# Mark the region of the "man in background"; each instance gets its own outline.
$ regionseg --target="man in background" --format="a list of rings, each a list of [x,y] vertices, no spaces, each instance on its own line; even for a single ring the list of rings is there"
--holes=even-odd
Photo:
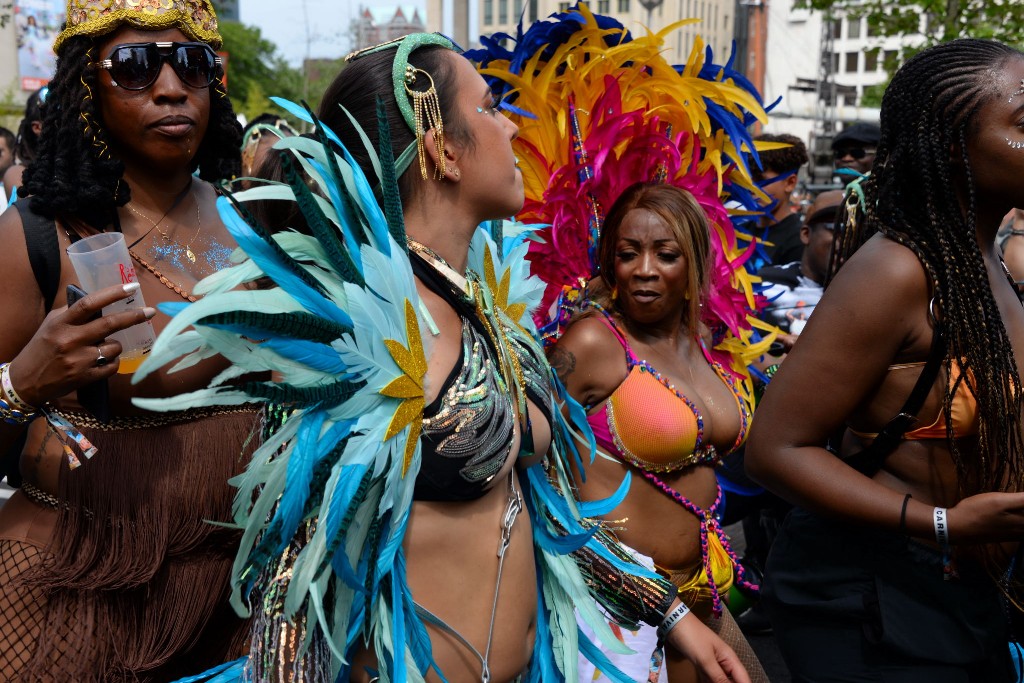
[[[836,173],[840,178],[844,186],[864,176],[870,172],[873,166],[880,138],[880,130],[878,125],[864,122],[857,122],[839,132],[832,142],[832,148]]]
[[[771,263],[784,264],[799,260],[803,251],[803,244],[800,239],[802,220],[791,198],[798,184],[798,174],[801,167],[809,161],[805,143],[795,136],[786,134],[763,134],[756,137],[755,141],[787,144],[784,148],[759,151],[761,168],[752,167],[753,178],[761,189],[772,201],[762,226],[767,228],[764,238],[767,243],[765,250]]]

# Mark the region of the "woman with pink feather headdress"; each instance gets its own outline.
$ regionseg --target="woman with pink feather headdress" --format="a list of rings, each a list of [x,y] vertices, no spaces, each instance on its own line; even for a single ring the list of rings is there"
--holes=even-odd
[[[584,409],[601,456],[588,463],[579,458],[579,492],[584,501],[614,498],[625,476],[633,478],[628,491],[602,519],[638,557],[674,582],[682,600],[736,650],[754,681],[768,680],[722,601],[732,583],[744,581],[719,523],[722,494],[714,472],[722,457],[743,444],[754,406],[748,363],[763,353],[770,339],[761,339],[754,316],[762,301],[743,265],[757,247],[756,241],[736,228],[733,221],[757,214],[764,201],[750,180],[743,154],[757,152],[745,127],[766,115],[756,91],[728,66],[716,66],[697,40],[687,64],[675,68],[662,57],[664,35],[679,25],[635,39],[617,22],[591,13],[583,4],[515,36],[516,49],[505,50],[506,35],[484,40],[485,49],[468,55],[506,100],[505,107],[521,129],[515,145],[528,195],[520,220],[548,225],[537,231],[529,253],[533,272],[548,284],[537,322],[551,345],[548,356],[571,395],[570,410]],[[611,658],[624,672],[653,681],[696,681],[696,670],[670,652],[663,656],[654,628],[622,636],[637,655]]]

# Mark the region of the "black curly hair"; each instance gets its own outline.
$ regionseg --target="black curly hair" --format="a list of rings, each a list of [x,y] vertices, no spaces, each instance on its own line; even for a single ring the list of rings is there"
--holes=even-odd
[[[16,146],[14,150],[19,162],[26,165],[35,159],[37,152],[39,136],[33,129],[33,123],[42,121],[43,115],[43,103],[45,88],[41,88],[30,95],[26,102],[25,112],[18,128]]]
[[[1012,59],[1024,59],[1024,53],[992,40],[959,39],[924,50],[906,63],[895,75],[883,97],[881,112],[881,137],[873,172],[862,185],[866,214],[862,220],[840,224],[835,234],[830,269],[830,276],[872,235],[879,232],[914,251],[932,279],[945,328],[947,371],[953,358],[965,367],[958,382],[946,388],[943,405],[950,449],[962,495],[999,490],[1024,490],[1024,443],[1020,421],[1024,392],[1008,336],[988,280],[986,267],[975,234],[976,200],[972,169],[987,160],[970,158],[967,142],[977,133],[976,112],[999,94],[993,74]],[[978,452],[964,452],[952,433],[952,403],[960,382],[965,382],[977,399],[979,418]]]
[[[130,201],[130,189],[122,180],[124,164],[111,154],[108,137],[94,95],[97,85],[97,70],[87,67],[94,59],[97,39],[81,36],[67,38],[60,52],[44,110],[43,133],[40,137],[36,158],[24,171],[25,194],[31,195],[31,209],[37,213],[50,217],[57,215],[78,216],[97,226],[109,224],[117,208]],[[210,122],[193,163],[202,179],[215,183],[235,177],[240,171],[241,129],[220,80],[210,86]]]
[[[800,138],[787,134],[761,134],[754,138],[755,141],[775,142],[789,144],[791,147],[762,151],[758,153],[763,171],[769,171],[779,174],[795,171],[808,162],[809,158],[805,144]],[[755,180],[763,180],[763,172],[752,166],[753,175]]]

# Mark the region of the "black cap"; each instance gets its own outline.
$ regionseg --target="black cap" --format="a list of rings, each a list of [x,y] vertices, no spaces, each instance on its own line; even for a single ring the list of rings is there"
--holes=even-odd
[[[880,140],[880,129],[878,125],[872,123],[858,122],[845,128],[836,135],[831,144],[833,151],[842,143],[855,143],[873,145],[877,146]]]

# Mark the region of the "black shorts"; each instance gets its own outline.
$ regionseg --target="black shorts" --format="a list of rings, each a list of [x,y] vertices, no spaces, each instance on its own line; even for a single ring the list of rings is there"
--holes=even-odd
[[[1000,683],[1016,681],[1009,655],[1006,620],[997,586],[984,568],[966,561],[956,564],[960,579],[945,581],[940,551],[897,534],[849,526],[821,518],[797,508],[787,518],[770,553],[762,596],[781,650],[796,683],[869,682],[900,683]]]

